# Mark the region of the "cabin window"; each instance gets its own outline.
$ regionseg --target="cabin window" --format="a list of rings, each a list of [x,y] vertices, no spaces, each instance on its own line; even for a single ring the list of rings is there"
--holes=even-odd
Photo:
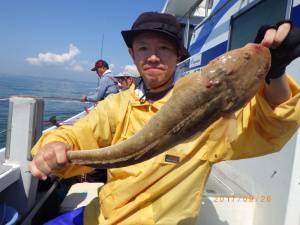
[[[253,42],[256,36],[257,31],[262,25],[271,24],[276,24],[278,21],[289,18],[292,4],[292,0],[277,0],[275,5],[273,0],[260,0],[252,3],[231,17],[228,47],[228,50],[239,48],[245,45],[245,44]]]

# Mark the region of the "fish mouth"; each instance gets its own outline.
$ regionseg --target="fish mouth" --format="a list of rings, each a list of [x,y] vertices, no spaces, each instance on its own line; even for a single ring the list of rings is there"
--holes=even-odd
[[[252,43],[248,43],[245,47],[246,48],[251,48],[258,52],[263,51],[264,48],[267,48],[265,47],[261,44]]]
[[[269,50],[269,49],[261,44],[252,43],[248,43],[244,48],[247,52],[247,49],[254,53],[255,54],[263,55],[266,56],[268,54]]]

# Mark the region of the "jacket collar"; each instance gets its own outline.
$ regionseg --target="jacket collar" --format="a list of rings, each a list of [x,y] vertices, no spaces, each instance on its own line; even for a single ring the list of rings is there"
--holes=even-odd
[[[102,76],[106,75],[110,73],[111,73],[113,72],[109,69],[107,69],[102,75]]]
[[[138,87],[135,87],[133,84],[128,91],[130,92],[131,97],[131,101],[130,101],[132,106],[141,106],[150,105],[158,109],[162,107],[170,98],[171,97],[173,92],[173,88],[162,98],[154,102],[150,102],[144,99],[141,99],[143,93],[143,89],[140,89],[138,85]]]

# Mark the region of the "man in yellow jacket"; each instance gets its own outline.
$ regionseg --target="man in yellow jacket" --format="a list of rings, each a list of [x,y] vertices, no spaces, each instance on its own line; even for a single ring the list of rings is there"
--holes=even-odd
[[[144,162],[126,167],[108,170],[108,182],[104,185],[99,194],[99,199],[77,212],[82,216],[80,223],[91,225],[96,224],[106,225],[117,224],[127,225],[156,224],[166,225],[171,224],[194,224],[198,215],[203,191],[208,176],[214,163],[230,159],[238,159],[258,156],[277,151],[285,144],[297,129],[300,122],[300,89],[294,82],[285,75],[285,66],[300,54],[294,52],[291,57],[273,59],[271,69],[265,86],[245,107],[235,113],[237,121],[236,139],[231,143],[225,134],[217,139],[212,138],[212,133],[223,126],[225,122],[221,119],[212,124],[205,132],[195,136],[188,142],[180,144],[166,152]],[[166,103],[172,94],[173,80],[176,64],[187,57],[188,53],[183,46],[180,34],[180,26],[175,17],[165,14],[148,12],[140,15],[130,30],[121,32],[129,50],[130,54],[143,79],[135,86],[128,90],[108,97],[99,103],[93,111],[72,126],[64,126],[44,134],[35,146],[32,151],[34,157],[30,165],[30,170],[33,175],[41,179],[46,179],[48,174],[53,173],[63,177],[69,177],[92,171],[89,167],[70,165],[67,160],[66,152],[81,149],[92,149],[112,145],[127,139],[139,131],[152,116]],[[296,45],[289,37],[295,37],[294,33],[300,31],[288,22],[283,22],[274,27],[261,29],[257,40],[267,47],[284,51],[285,47],[281,45],[284,40],[290,45]],[[65,224],[78,224],[69,222]]]

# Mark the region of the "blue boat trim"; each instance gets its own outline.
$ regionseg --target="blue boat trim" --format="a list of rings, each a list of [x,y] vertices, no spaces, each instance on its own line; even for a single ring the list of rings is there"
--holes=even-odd
[[[207,40],[209,36],[217,24],[225,14],[238,0],[233,0],[229,2],[227,0],[224,0],[220,1],[211,13],[212,14],[216,13],[217,14],[210,19],[212,20],[207,21],[204,25],[198,36],[197,40],[190,46],[189,51],[191,55],[195,54],[201,50],[204,44]],[[221,10],[218,12],[216,11]]]
[[[292,8],[291,16],[291,20],[292,20],[294,25],[297,26],[299,26],[300,28],[300,5],[297,6]]]

